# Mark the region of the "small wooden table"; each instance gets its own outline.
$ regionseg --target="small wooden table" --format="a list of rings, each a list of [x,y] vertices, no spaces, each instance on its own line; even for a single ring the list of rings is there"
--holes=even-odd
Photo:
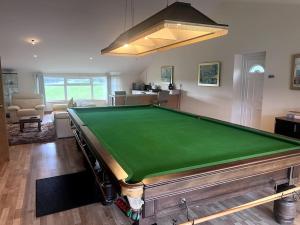
[[[20,127],[20,131],[23,132],[24,128],[24,124],[27,123],[38,123],[38,131],[41,131],[41,123],[42,121],[39,115],[35,116],[28,116],[22,117],[19,119]]]

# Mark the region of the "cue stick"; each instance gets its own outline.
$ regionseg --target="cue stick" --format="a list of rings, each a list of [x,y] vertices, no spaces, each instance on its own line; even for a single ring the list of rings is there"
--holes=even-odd
[[[240,205],[236,207],[230,208],[216,213],[208,216],[196,219],[183,223],[179,224],[182,225],[191,225],[198,224],[221,217],[238,212],[247,209],[260,205],[277,200],[291,195],[296,193],[300,190],[300,186],[281,192],[262,198],[245,204]]]

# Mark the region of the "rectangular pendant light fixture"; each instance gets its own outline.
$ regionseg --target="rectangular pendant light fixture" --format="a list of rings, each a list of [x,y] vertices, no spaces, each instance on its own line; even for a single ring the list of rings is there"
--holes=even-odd
[[[188,3],[176,2],[169,6],[123,33],[111,44],[108,47],[101,50],[101,54],[132,56],[139,56],[170,49],[195,43],[222,36],[228,34],[228,25],[220,24],[217,23],[212,20],[193,7]]]

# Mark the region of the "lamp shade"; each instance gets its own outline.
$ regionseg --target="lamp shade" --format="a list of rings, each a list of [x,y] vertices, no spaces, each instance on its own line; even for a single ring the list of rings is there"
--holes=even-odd
[[[222,36],[228,34],[228,25],[222,24],[218,24],[193,7],[188,3],[176,2],[152,16],[123,33],[112,43],[107,47],[101,50],[101,54],[105,54],[130,56],[138,56],[165,50],[195,43]]]

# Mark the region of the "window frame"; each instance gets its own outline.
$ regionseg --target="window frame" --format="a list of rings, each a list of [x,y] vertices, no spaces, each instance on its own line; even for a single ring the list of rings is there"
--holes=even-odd
[[[44,78],[45,96],[46,102],[52,103],[55,102],[64,102],[68,101],[68,95],[67,90],[68,86],[87,86],[91,87],[91,99],[76,99],[79,100],[85,100],[104,101],[108,101],[108,89],[109,83],[108,85],[109,80],[107,75],[91,75],[93,76],[87,75],[88,76],[82,75],[78,76],[74,75],[56,75],[48,74],[43,77],[46,78],[46,77],[53,78],[63,78],[64,80],[64,84],[46,85],[45,80]],[[46,91],[46,86],[63,86],[64,88],[64,99],[58,100],[47,100]],[[95,98],[94,95],[94,79],[96,78],[105,78],[106,80],[106,95],[104,99]],[[89,79],[89,84],[80,83],[78,84],[71,84],[67,81],[71,79]]]

